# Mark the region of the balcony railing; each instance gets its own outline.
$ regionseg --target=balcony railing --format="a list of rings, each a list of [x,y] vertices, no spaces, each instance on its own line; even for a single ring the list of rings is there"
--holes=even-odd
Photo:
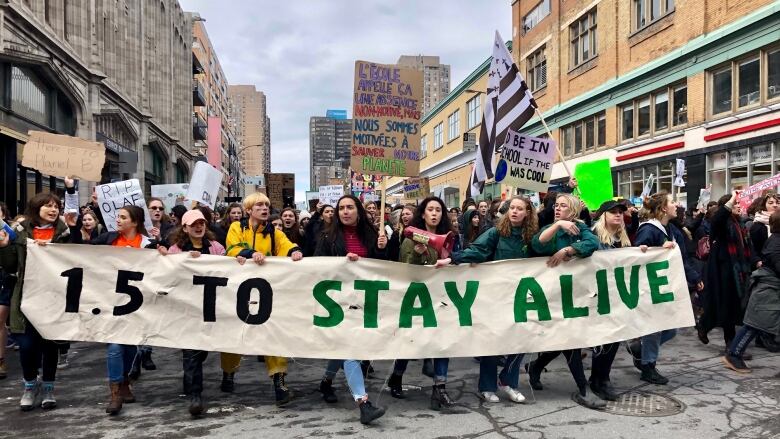
[[[203,85],[197,79],[193,79],[193,106],[206,106],[205,89]]]
[[[207,124],[201,115],[197,113],[193,113],[193,140],[207,140]]]

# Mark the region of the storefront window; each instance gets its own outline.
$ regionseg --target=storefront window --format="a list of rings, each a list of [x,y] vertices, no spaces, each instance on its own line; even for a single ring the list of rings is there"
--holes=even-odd
[[[645,181],[642,168],[638,168],[631,171],[631,186],[630,191],[631,197],[638,197],[642,194]]]
[[[669,162],[663,162],[659,164],[659,173],[658,177],[657,182],[658,191],[665,191],[669,193],[672,193],[673,188],[672,184],[673,180],[673,164],[670,160]]]

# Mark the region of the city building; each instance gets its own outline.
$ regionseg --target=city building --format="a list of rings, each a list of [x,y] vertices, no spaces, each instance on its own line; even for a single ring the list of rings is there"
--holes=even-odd
[[[419,55],[413,56],[403,55],[399,57],[397,64],[401,66],[413,68],[423,72],[424,83],[423,114],[427,114],[432,109],[450,93],[450,65],[441,64],[438,56],[427,56]]]
[[[255,177],[262,176],[271,169],[270,141],[270,119],[267,115],[266,106],[266,96],[262,91],[258,91],[254,85],[230,85],[227,90],[231,100],[233,113],[231,117],[236,127],[236,136],[240,146],[238,154],[241,162],[243,174],[247,177]]]
[[[690,208],[696,205],[700,190],[711,183],[713,200],[733,189],[742,189],[780,172],[780,2],[764,0],[690,2],[669,0],[635,0],[567,1],[516,1],[512,4],[514,55],[571,170],[579,162],[610,158],[615,193],[626,198],[639,196],[650,173],[657,178],[652,190],[671,190],[675,175],[675,159],[682,158],[686,161],[685,185],[679,196]],[[524,131],[535,136],[546,132],[538,119],[526,125]],[[559,162],[553,172],[553,182],[562,182],[569,178]]]
[[[61,1],[8,0],[0,4],[0,23],[2,59],[0,63],[0,149],[0,199],[8,205],[13,216],[21,211],[29,198],[40,191],[63,193],[62,176],[49,176],[21,166],[22,150],[30,129],[72,135],[105,143],[106,161],[101,182],[81,182],[82,203],[86,201],[94,184],[137,177],[148,194],[152,184],[188,181],[192,166],[192,121],[190,112],[181,110],[192,106],[192,25],[176,0],[138,2],[125,0]]]
[[[352,136],[352,120],[346,118],[346,111],[327,110],[334,117],[326,117],[315,116],[310,118],[310,190],[315,191],[321,186],[328,185],[335,179],[345,181],[348,177],[350,162],[350,152]]]

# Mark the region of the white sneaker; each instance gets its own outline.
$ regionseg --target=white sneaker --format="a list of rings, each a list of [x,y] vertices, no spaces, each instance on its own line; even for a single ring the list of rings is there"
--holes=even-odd
[[[481,392],[480,395],[486,402],[495,403],[499,402],[499,399],[497,395],[493,392]]]
[[[512,388],[509,386],[499,386],[497,393],[498,393],[507,399],[517,403],[525,402],[525,397],[517,390]]]
[[[32,388],[25,386],[25,389],[20,401],[20,407],[22,411],[27,411],[32,410],[35,406],[40,392],[41,384],[38,380]]]
[[[54,389],[53,385],[43,385],[42,394],[42,400],[41,405],[42,409],[47,410],[52,409],[56,407],[56,400],[54,397]]]

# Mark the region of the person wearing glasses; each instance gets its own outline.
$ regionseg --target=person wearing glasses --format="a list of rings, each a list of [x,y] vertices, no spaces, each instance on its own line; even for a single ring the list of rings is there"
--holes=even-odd
[[[150,217],[152,223],[152,227],[149,231],[150,237],[156,240],[163,245],[167,247],[167,238],[174,229],[174,224],[172,224],[169,217],[165,213],[165,207],[163,201],[157,197],[153,197],[148,199],[147,207]]]

